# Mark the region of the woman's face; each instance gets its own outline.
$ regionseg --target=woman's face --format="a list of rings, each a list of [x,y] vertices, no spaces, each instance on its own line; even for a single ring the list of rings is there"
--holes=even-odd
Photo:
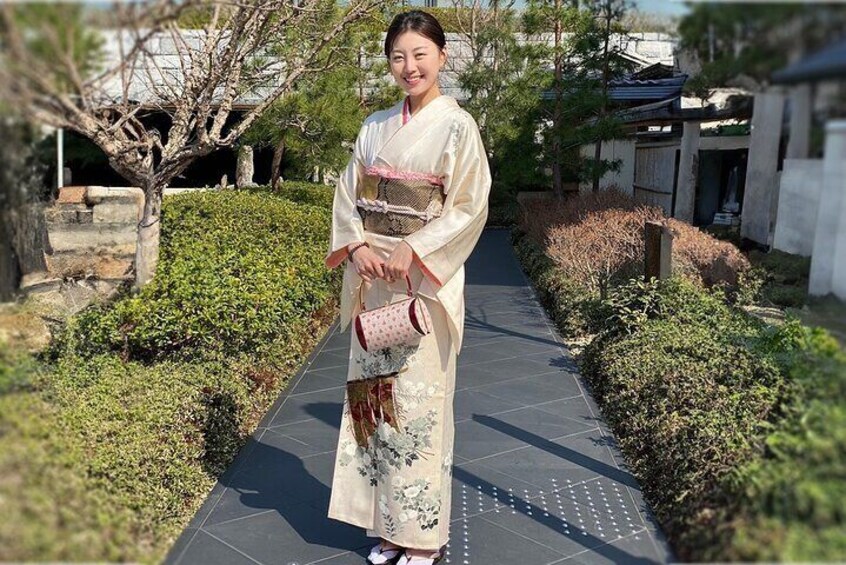
[[[432,88],[437,86],[439,72],[446,60],[446,54],[436,44],[426,37],[413,31],[406,31],[396,38],[389,56],[389,62],[392,74],[396,82],[408,95],[417,97],[426,93]]]

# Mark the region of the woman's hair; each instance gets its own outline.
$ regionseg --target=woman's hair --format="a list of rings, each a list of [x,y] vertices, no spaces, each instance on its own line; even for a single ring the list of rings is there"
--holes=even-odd
[[[395,41],[401,34],[407,31],[413,31],[429,39],[441,49],[444,49],[446,42],[445,34],[442,27],[436,18],[429,13],[418,10],[413,10],[397,14],[392,21],[388,29],[384,47],[386,57],[390,57],[390,52]]]

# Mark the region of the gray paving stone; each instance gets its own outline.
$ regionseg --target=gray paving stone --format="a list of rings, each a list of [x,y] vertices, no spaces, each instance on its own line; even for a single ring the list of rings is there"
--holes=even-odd
[[[290,393],[292,397],[300,396],[307,393],[341,387],[345,386],[347,374],[347,367],[307,371],[302,377],[296,385],[295,392]]]
[[[328,507],[332,474],[334,463],[334,452],[302,458],[269,444],[263,444],[253,452],[241,472],[235,474],[226,484],[227,488],[205,520],[203,527],[258,514],[268,510],[283,511],[287,508],[302,503],[308,503],[316,507]],[[278,439],[270,440],[287,446],[291,440],[287,438]]]
[[[200,563],[211,565],[254,565],[258,562],[206,532],[200,531],[192,540],[190,544],[175,563],[182,564]]]
[[[443,562],[448,565],[485,564],[496,564],[500,565],[532,563],[545,564],[560,559],[560,554],[517,533],[506,530],[480,516],[454,522],[450,526],[450,541],[447,546],[447,553]]]
[[[586,397],[582,395],[572,397],[534,405],[536,409],[558,415],[577,420],[592,426],[599,426],[602,422],[599,412],[592,409]]]
[[[348,354],[343,350],[335,350],[331,351],[322,351],[308,368],[310,370],[317,370],[336,367],[342,367],[346,368],[348,366],[349,358]]]
[[[589,508],[563,497],[557,497],[551,491],[531,500],[522,499],[512,508],[507,508],[497,512],[484,514],[483,518],[501,527],[516,532],[565,556],[570,556],[588,549],[600,546],[629,534],[638,531],[645,533],[643,528],[633,531],[613,526],[606,517],[592,514]]]
[[[474,415],[493,414],[513,409],[520,408],[520,403],[494,397],[477,390],[471,390],[465,389],[456,391],[454,398],[454,421],[458,422],[470,419]]]
[[[536,490],[535,486],[513,477],[508,476],[478,463],[459,463],[453,468],[452,514],[450,518],[454,521],[491,511],[507,509],[514,501],[515,492],[518,496],[526,489]]]
[[[315,419],[274,428],[269,431],[275,432],[298,441],[317,450],[320,453],[335,450],[337,446],[339,431],[338,425],[319,419]]]
[[[326,512],[305,504],[287,506],[279,511],[267,512],[239,520],[206,527],[209,533],[261,563],[310,563],[320,559],[336,556],[344,550],[352,550],[365,545],[369,542],[362,529],[326,518]]]
[[[564,559],[556,564],[572,564],[595,565],[618,564],[622,563],[636,565],[649,565],[667,562],[671,557],[664,552],[656,549],[655,545],[648,535],[640,533],[630,535],[626,537]]]
[[[289,396],[278,412],[267,425],[271,428],[318,418],[339,426],[342,412],[344,393],[344,387],[335,388],[298,395]]]
[[[541,489],[554,489],[558,485],[566,484],[568,479],[575,483],[603,476],[634,485],[634,479],[617,467],[604,444],[605,440],[597,430],[578,433],[572,436],[550,441],[516,428],[494,417],[481,417],[475,419],[507,435],[513,440],[521,440],[523,448],[487,457],[478,461],[488,467],[530,483]]]
[[[535,372],[535,376],[510,380],[503,382],[486,385],[476,389],[497,398],[518,400],[526,406],[531,406],[548,402],[557,399],[569,399],[581,394],[580,386],[573,374],[565,372],[549,372],[547,367],[528,367],[528,372]]]

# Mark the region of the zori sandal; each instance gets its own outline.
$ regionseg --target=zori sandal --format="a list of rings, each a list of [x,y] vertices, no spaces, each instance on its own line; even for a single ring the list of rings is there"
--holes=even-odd
[[[383,547],[382,543],[379,543],[371,549],[371,551],[367,558],[367,562],[372,565],[382,565],[393,564],[404,550],[401,548],[394,548],[388,549]]]
[[[443,558],[443,553],[434,553],[428,557],[414,556],[409,556],[407,552],[404,552],[396,565],[434,565],[441,562]]]

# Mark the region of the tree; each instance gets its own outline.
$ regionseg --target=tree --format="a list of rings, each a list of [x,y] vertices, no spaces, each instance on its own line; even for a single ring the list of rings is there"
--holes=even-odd
[[[77,131],[94,142],[106,154],[113,169],[145,192],[146,200],[138,231],[135,289],[152,280],[157,265],[162,193],[165,186],[198,158],[234,144],[274,101],[292,90],[302,77],[321,72],[336,46],[336,40],[347,27],[377,10],[385,0],[352,0],[337,18],[334,0],[258,0],[254,2],[186,0],[149,0],[142,2],[116,3],[111,12],[120,54],[113,60],[77,57],[75,36],[65,32],[60,20],[43,17],[30,20],[21,6],[6,3],[0,9],[3,49],[0,59],[0,96],[36,122]],[[178,53],[173,67],[163,67],[151,53],[155,41],[171,41]],[[154,111],[169,116],[169,128],[159,132],[144,118]],[[189,32],[177,26],[180,17],[199,13],[197,29]],[[257,101],[239,114],[233,110],[250,96]]]
[[[459,36],[459,48],[465,56],[465,63],[458,75],[458,81],[467,96],[465,108],[477,121],[488,155],[493,181],[492,198],[506,198],[515,187],[539,185],[542,181],[538,169],[539,152],[535,137],[535,128],[540,99],[535,85],[542,80],[543,69],[531,54],[531,47],[519,41],[520,21],[512,1],[491,0],[487,7],[482,7],[478,0],[468,6],[457,4],[452,22]],[[457,61],[453,58],[447,63],[454,65]]]
[[[709,98],[712,88],[741,84],[753,89],[760,89],[768,83],[772,72],[786,65],[789,59],[794,59],[841,37],[846,25],[846,7],[820,4],[807,5],[772,3],[768,4],[696,4],[679,22],[680,47],[695,56],[701,65],[701,71],[684,85],[687,91],[705,99]]]
[[[602,86],[619,73],[621,61],[612,54],[620,46],[606,47],[606,41],[617,29],[601,25],[595,8],[602,4],[590,3],[583,8],[576,1],[566,5],[560,0],[531,0],[523,16],[523,25],[528,41],[533,44],[533,56],[547,65],[546,77],[538,84],[544,101],[538,126],[542,136],[543,163],[552,169],[553,189],[559,198],[564,198],[564,180],[594,179],[614,168],[617,164],[598,159],[583,159],[578,150],[582,145],[599,142],[619,136],[619,123],[606,111],[607,88]]]
[[[266,113],[245,134],[244,142],[254,145],[273,147],[271,186],[275,187],[280,176],[283,157],[289,156],[294,166],[294,174],[301,177],[310,176],[313,170],[341,170],[349,158],[349,146],[354,139],[365,116],[374,110],[391,105],[400,98],[401,91],[393,82],[384,80],[388,74],[387,63],[382,52],[381,35],[387,24],[380,15],[361,20],[346,30],[338,40],[338,47],[324,66],[326,72],[302,79],[292,92],[276,101]]]
[[[607,119],[608,101],[608,90],[612,72],[611,65],[614,47],[610,45],[612,33],[622,34],[625,30],[621,29],[621,22],[626,12],[627,8],[625,0],[595,0],[592,7],[600,21],[603,46],[602,51],[602,88],[601,103],[599,115],[599,122],[603,122]],[[592,165],[602,164],[601,153],[604,137],[598,134],[594,144],[595,148]],[[592,173],[592,192],[598,192],[599,184],[602,174],[602,166],[594,166]]]
[[[35,146],[35,133],[31,128],[7,115],[0,123],[0,161],[3,165],[0,169],[0,300],[10,300],[18,287],[21,276],[35,272],[42,272],[46,270],[44,251],[48,244],[44,222],[42,198],[46,182],[44,166],[39,160]]]

